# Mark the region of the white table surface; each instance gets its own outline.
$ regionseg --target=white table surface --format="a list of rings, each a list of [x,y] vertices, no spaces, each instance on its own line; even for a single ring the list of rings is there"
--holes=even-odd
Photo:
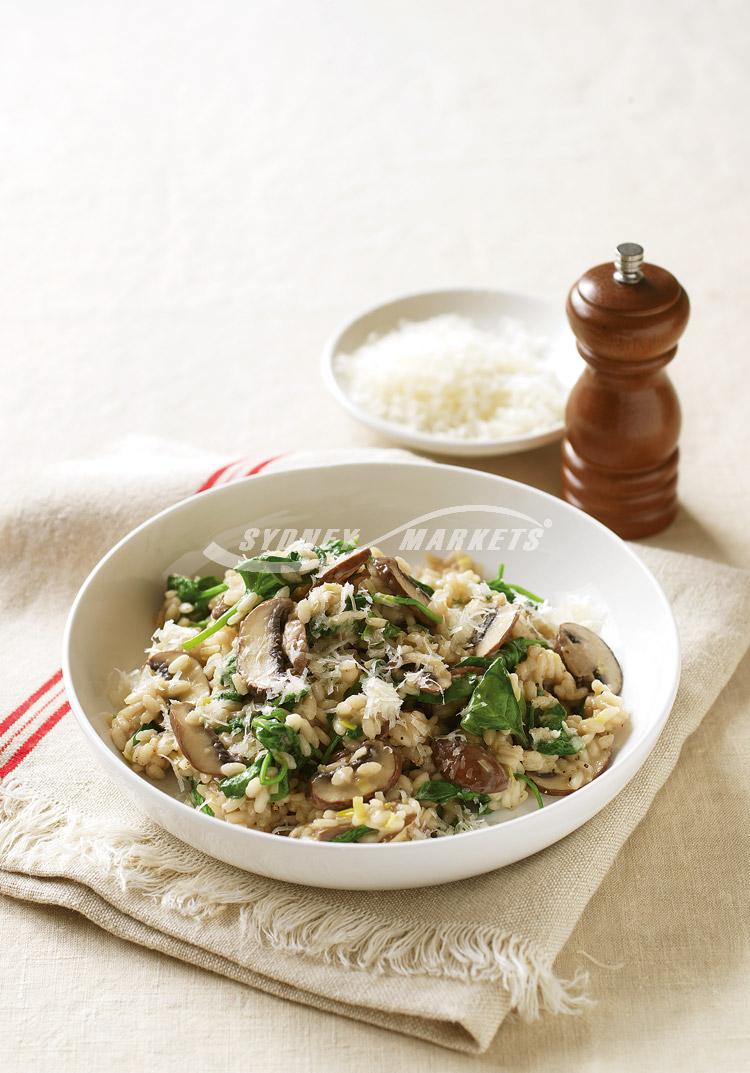
[[[338,410],[322,388],[317,365],[324,338],[349,312],[401,291],[462,284],[522,290],[560,303],[575,277],[626,240],[644,243],[648,258],[673,270],[691,294],[694,314],[672,370],[684,408],[680,518],[653,543],[750,567],[748,371],[750,8],[740,0],[703,5],[631,0],[627,4],[337,0],[87,3],[71,0],[0,6],[0,354],[3,463],[33,475],[47,461],[95,452],[127,433],[156,433],[233,454],[265,456],[285,449],[380,442]],[[746,662],[730,687],[734,715],[708,719],[579,924],[563,958],[572,970],[585,950],[605,966],[590,965],[599,1006],[587,1016],[505,1026],[488,1055],[476,1060],[264,996],[119,941],[70,913],[0,901],[0,944],[7,967],[0,995],[4,1069],[108,1070],[392,1070],[588,1070],[740,1068],[749,1055],[746,998],[748,900],[740,874],[750,798]],[[554,491],[558,488],[556,447],[481,465]],[[671,841],[684,844],[679,861],[665,851]],[[719,904],[722,935],[712,934]]]

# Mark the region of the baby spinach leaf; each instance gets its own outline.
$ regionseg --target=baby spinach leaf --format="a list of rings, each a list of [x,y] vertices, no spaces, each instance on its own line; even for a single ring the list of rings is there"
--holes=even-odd
[[[527,655],[529,648],[537,646],[549,649],[549,642],[541,638],[534,638],[518,637],[506,642],[497,652],[494,656],[489,657],[469,656],[459,662],[458,667],[479,667],[488,668],[496,659],[501,658],[508,671],[514,671],[516,667]]]
[[[463,667],[468,666],[487,669],[494,661],[497,656],[486,657],[474,656],[470,656],[461,660],[457,665],[459,667]]]
[[[410,581],[430,598],[434,595],[435,589],[426,583],[420,581],[410,575],[406,575]]]
[[[222,779],[218,782],[219,789],[223,792],[226,797],[235,798],[242,798],[245,794],[248,785],[251,779],[259,775],[264,753],[254,760],[255,761],[242,772],[236,775]]]
[[[131,744],[135,745],[138,742],[140,734],[144,731],[149,730],[154,730],[161,731],[163,728],[161,722],[155,721],[151,721],[142,725],[141,725],[131,738]]]
[[[517,665],[525,659],[529,649],[535,646],[549,648],[549,643],[545,640],[541,638],[531,638],[521,637],[514,638],[504,644],[497,653],[498,657],[502,658],[507,671],[514,671]]]
[[[217,577],[208,575],[200,577],[192,578],[180,575],[170,575],[167,580],[167,588],[175,591],[181,602],[193,604],[194,611],[190,614],[192,618],[197,619],[204,618],[207,612],[209,600],[227,590],[228,586]]]
[[[206,802],[202,793],[200,793],[200,785],[195,780],[191,779],[191,801],[196,810],[203,812],[208,815],[213,817],[215,814],[211,808]]]
[[[500,563],[498,569],[497,577],[488,583],[489,588],[493,590],[504,594],[509,603],[513,603],[516,599],[516,595],[521,595],[535,603],[543,603],[543,597],[537,596],[521,586],[514,584],[508,583],[503,580],[505,567],[504,563]]]
[[[465,674],[453,678],[450,686],[442,693],[431,693],[424,691],[417,693],[414,699],[422,703],[433,705],[438,705],[452,703],[469,699],[472,695],[480,680],[480,676],[476,674]]]
[[[224,686],[230,686],[232,680],[232,676],[236,673],[236,665],[237,657],[236,653],[232,653],[225,661],[222,668],[220,683]]]
[[[478,806],[480,812],[485,811],[490,799],[488,795],[463,788],[448,780],[438,778],[434,778],[422,784],[414,794],[416,800],[443,804],[449,801],[456,800],[462,804]]]
[[[346,541],[342,539],[332,539],[319,546],[314,546],[314,550],[323,563],[329,555],[337,559],[355,550],[358,545],[358,540],[350,541]]]
[[[374,829],[364,825],[350,828],[332,837],[327,841],[341,843],[356,843],[364,836],[374,831]]]
[[[364,592],[358,592],[350,596],[350,610],[366,610],[370,605],[371,601]]]
[[[276,786],[283,782],[288,772],[288,766],[285,762],[278,767],[275,775],[270,775],[270,768],[272,767],[274,759],[272,754],[267,752],[262,758],[258,775],[261,785],[266,786]]]
[[[300,562],[299,553],[292,551],[287,557],[266,553],[250,558],[242,559],[234,569],[242,576],[247,592],[254,592],[264,600],[272,597],[282,588],[288,585],[298,584],[301,579],[299,571],[295,566]]]
[[[324,617],[316,621],[312,621],[308,623],[306,628],[308,641],[312,642],[323,637],[331,636],[338,632],[341,627],[336,625],[329,624]]]
[[[442,616],[433,611],[425,604],[414,598],[376,592],[372,594],[374,601],[389,606],[415,606],[433,622],[437,624],[442,623]]]
[[[241,733],[246,734],[248,727],[248,723],[251,718],[253,713],[247,713],[241,712],[234,715],[225,722],[214,726],[215,732],[219,734],[224,733],[232,734]]]
[[[285,709],[277,708],[269,713],[256,715],[251,721],[251,729],[256,738],[269,752],[276,753],[285,752],[290,754],[300,763],[305,759],[302,753],[299,736],[292,728],[286,725],[285,720],[288,713]]]
[[[523,773],[514,772],[513,774],[515,779],[526,783],[537,804],[538,808],[542,809],[544,805],[541,792],[535,782],[527,775]]]
[[[281,708],[289,710],[305,698],[310,693],[310,687],[304,686],[297,690],[290,690],[281,694],[275,703]]]
[[[574,755],[582,749],[583,745],[582,739],[576,735],[572,735],[565,730],[562,730],[559,737],[549,740],[536,742],[532,747],[538,752],[544,755],[552,755],[563,756]]]
[[[461,720],[461,726],[466,732],[481,737],[485,730],[493,729],[511,733],[521,744],[526,745],[528,741],[523,721],[525,707],[516,700],[512,685],[502,657],[497,657],[490,666],[475,689]]]
[[[575,755],[583,746],[583,740],[569,729],[565,724],[567,713],[565,709],[559,702],[547,709],[531,708],[536,726],[559,732],[559,736],[553,739],[538,741],[531,746],[542,755],[556,755],[560,756]]]
[[[289,780],[289,773],[287,768],[285,766],[282,776],[276,785],[276,790],[269,795],[272,802],[279,802],[289,796],[290,789]]]

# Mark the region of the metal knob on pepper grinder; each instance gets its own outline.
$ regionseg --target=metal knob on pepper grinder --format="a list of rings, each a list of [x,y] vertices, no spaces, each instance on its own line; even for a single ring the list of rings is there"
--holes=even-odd
[[[644,262],[643,247],[633,243],[619,244],[614,264],[601,264],[586,272],[571,289],[566,304],[567,317],[577,340],[578,351],[588,365],[570,394],[566,411],[566,434],[562,447],[562,486],[564,499],[595,517],[624,538],[642,538],[662,530],[674,519],[677,509],[678,439],[681,421],[679,399],[664,367],[673,359],[689,316],[689,297],[675,277],[663,268]]]

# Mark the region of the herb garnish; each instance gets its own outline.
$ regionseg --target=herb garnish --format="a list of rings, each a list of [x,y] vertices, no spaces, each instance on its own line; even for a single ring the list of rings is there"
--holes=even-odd
[[[488,583],[490,589],[504,594],[509,603],[513,603],[516,599],[516,595],[520,595],[538,604],[543,602],[544,598],[534,594],[521,586],[505,582],[503,579],[505,567],[505,563],[500,563],[498,569],[497,577]]]
[[[194,607],[189,616],[195,620],[199,620],[205,617],[208,611],[208,604],[211,599],[227,590],[228,586],[217,577],[208,575],[192,579],[181,575],[170,575],[167,580],[167,589],[174,590],[182,603],[189,603]]]
[[[213,817],[215,814],[206,801],[204,797],[199,791],[200,784],[196,780],[191,779],[191,800],[196,810]]]
[[[246,592],[256,593],[263,600],[270,599],[282,588],[288,585],[300,584],[301,576],[299,569],[300,557],[299,552],[291,551],[287,557],[266,553],[250,558],[243,559],[234,568],[242,577],[246,587]]]
[[[531,726],[535,721],[535,726],[559,732],[558,737],[534,742],[531,748],[540,753],[546,755],[568,756],[577,754],[583,747],[583,740],[569,729],[565,723],[568,713],[559,702],[547,709],[536,708],[531,704],[529,718]]]
[[[327,556],[331,556],[337,559],[355,550],[358,545],[358,540],[350,541],[346,541],[342,539],[331,539],[323,544],[312,548],[321,560],[321,563],[325,563]]]
[[[456,801],[462,804],[478,806],[480,814],[486,810],[490,800],[489,795],[469,790],[461,787],[448,780],[438,778],[434,778],[423,783],[414,794],[415,800],[433,802],[439,804],[444,804],[450,801]]]
[[[535,782],[527,774],[515,772],[513,773],[515,780],[522,781],[528,785],[530,791],[536,800],[538,808],[542,809],[544,805],[541,792]]]
[[[151,721],[142,725],[138,729],[132,736],[130,740],[132,745],[137,744],[140,735],[143,731],[152,730],[160,731],[164,728],[161,723],[157,721]]]
[[[327,841],[341,843],[356,843],[363,837],[368,834],[373,833],[374,829],[364,825],[350,828],[332,837]]]
[[[481,678],[479,674],[464,674],[453,678],[450,686],[440,693],[430,693],[422,690],[416,694],[414,699],[419,702],[431,705],[441,705],[470,699]]]
[[[394,607],[399,605],[416,607],[434,623],[439,624],[443,621],[442,616],[433,611],[425,604],[415,598],[382,593],[375,591],[372,595],[374,601],[389,606]]]

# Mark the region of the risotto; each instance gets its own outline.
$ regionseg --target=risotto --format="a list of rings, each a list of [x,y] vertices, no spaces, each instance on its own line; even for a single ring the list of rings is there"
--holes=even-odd
[[[418,573],[402,559],[339,540],[319,546],[298,542],[278,552],[242,560],[222,578],[169,576],[160,616],[142,667],[129,673],[115,672],[116,710],[110,727],[114,743],[135,770],[156,781],[173,772],[187,801],[204,814],[277,835],[343,843],[401,841],[442,836],[481,827],[493,811],[515,809],[531,795],[541,808],[544,795],[566,795],[586,785],[608,766],[617,733],[628,721],[620,696],[622,675],[616,656],[594,631],[574,622],[557,624],[540,597],[504,580],[502,564],[495,579],[484,581],[472,561],[460,553],[446,560],[430,559]]]

